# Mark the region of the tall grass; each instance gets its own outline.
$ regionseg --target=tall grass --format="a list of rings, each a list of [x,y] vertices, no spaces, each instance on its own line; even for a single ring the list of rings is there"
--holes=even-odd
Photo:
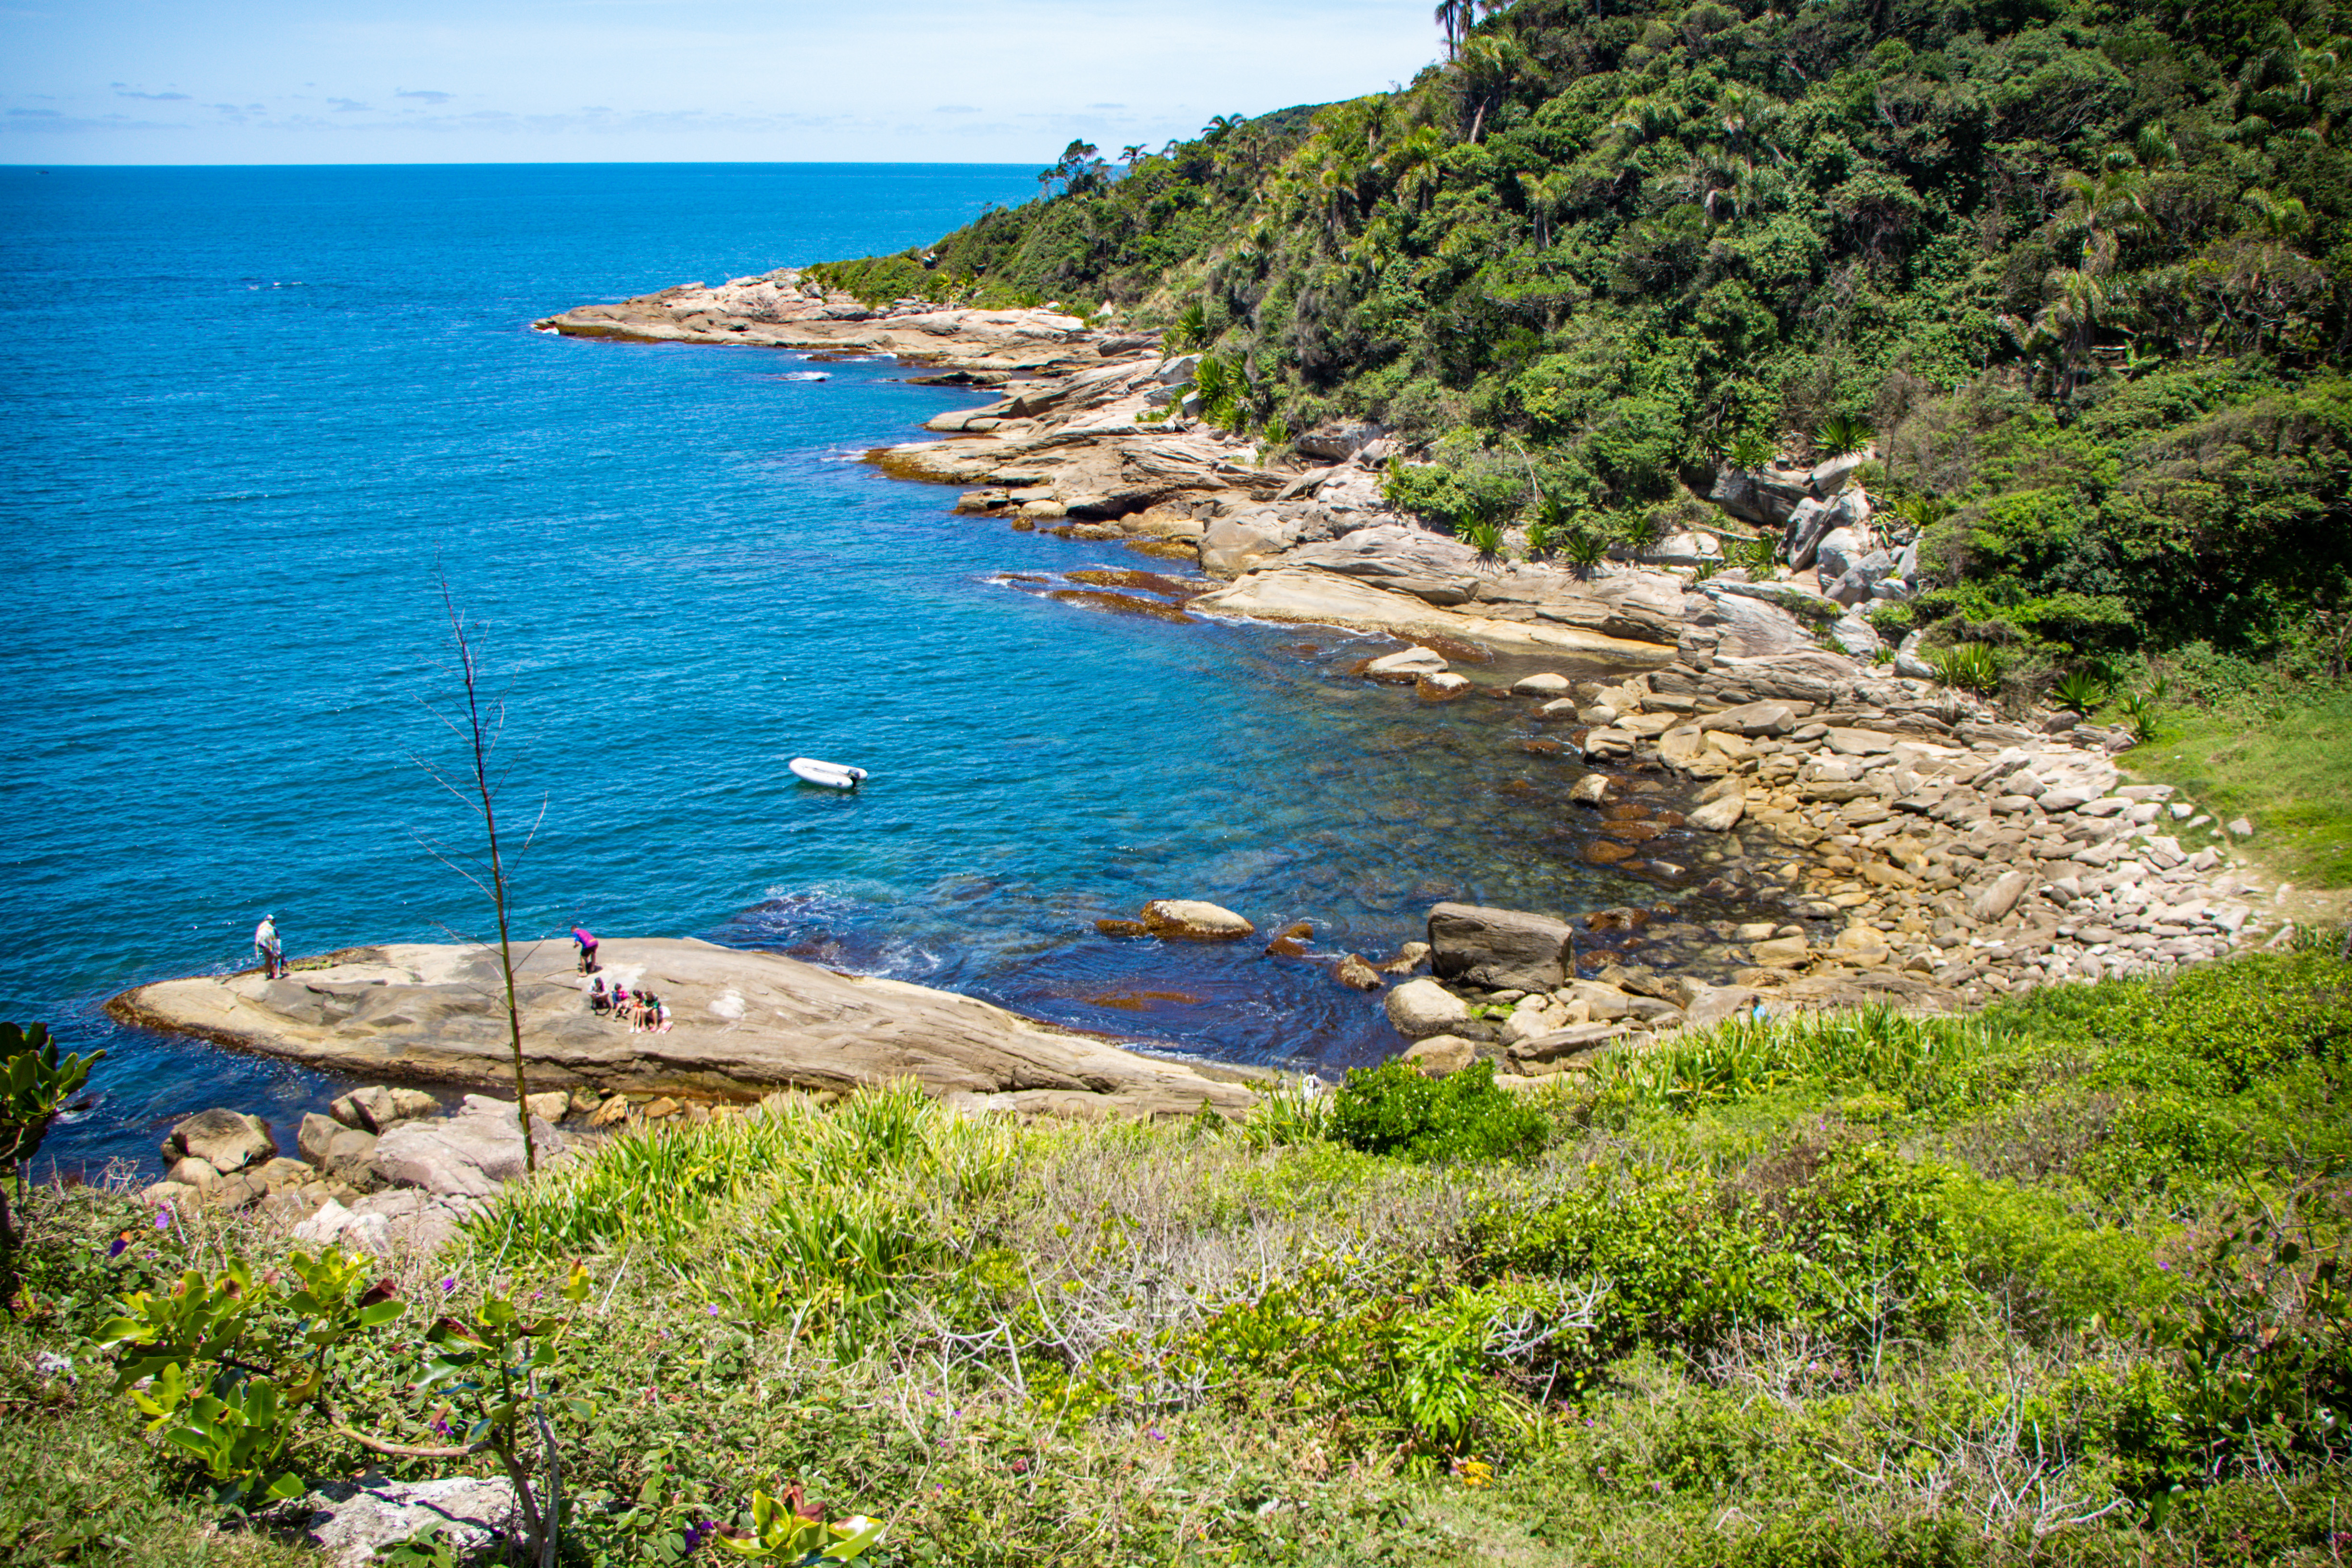
[[[2137,774],[2178,785],[2221,821],[2246,816],[2257,829],[2252,852],[2281,873],[2311,887],[2352,888],[2352,689],[2339,687],[2254,711],[2168,712],[2154,741],[2124,758]]]
[[[674,1278],[731,1319],[758,1323],[825,1322],[841,1331],[869,1324],[895,1306],[907,1286],[940,1256],[955,1214],[982,1202],[1014,1178],[1024,1134],[1007,1119],[961,1118],[904,1082],[863,1089],[830,1110],[802,1096],[773,1095],[749,1112],[704,1124],[665,1122],[624,1133],[586,1159],[504,1190],[493,1207],[468,1224],[464,1241],[476,1261],[495,1268],[524,1268],[576,1257],[615,1256]]]

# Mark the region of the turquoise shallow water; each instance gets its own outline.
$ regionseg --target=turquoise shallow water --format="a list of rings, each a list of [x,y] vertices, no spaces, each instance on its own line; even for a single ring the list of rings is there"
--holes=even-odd
[[[1559,764],[1515,750],[1524,709],[1478,701],[1433,711],[1346,673],[1373,646],[1333,632],[1121,619],[1041,599],[1003,576],[1151,562],[950,514],[954,491],[888,481],[855,459],[972,394],[908,385],[887,361],[814,365],[775,352],[576,342],[530,331],[529,321],[574,303],[918,242],[1034,188],[1026,167],[736,165],[0,171],[0,417],[13,460],[0,508],[15,553],[14,631],[0,656],[16,754],[5,773],[5,1016],[50,1018],[73,1043],[108,1047],[96,1108],[51,1135],[59,1160],[148,1159],[169,1120],[210,1103],[263,1110],[289,1125],[340,1086],[313,1073],[110,1026],[97,1004],[143,979],[243,965],[257,915],[274,910],[295,952],[482,928],[468,891],[417,842],[464,829],[411,755],[447,755],[419,700],[446,695],[436,568],[476,618],[509,693],[509,811],[546,815],[516,880],[522,930],[704,935],[974,993],[1038,1016],[1234,1059],[1334,1068],[1394,1048],[1376,1004],[1253,944],[1204,951],[1100,939],[1090,922],[1161,895],[1212,898],[1266,926],[1311,918],[1318,950],[1391,950],[1442,895],[1570,910],[1622,900],[1641,888],[1575,862]],[[863,763],[876,781],[855,798],[793,787],[781,762],[798,752]]]

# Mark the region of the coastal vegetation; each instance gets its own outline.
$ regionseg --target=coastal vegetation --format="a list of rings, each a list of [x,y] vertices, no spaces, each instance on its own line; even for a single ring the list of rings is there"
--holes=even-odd
[[[1249,431],[1302,432],[1329,418],[1380,420],[1433,461],[1394,473],[1391,498],[1457,531],[1536,521],[1551,540],[1612,539],[1720,516],[1700,500],[1718,469],[1867,448],[1864,486],[1922,536],[1921,595],[1885,628],[1984,649],[2012,689],[2038,692],[2073,668],[2126,674],[2175,653],[2337,682],[2352,594],[2352,399],[2340,370],[2352,320],[2345,120],[2352,102],[2352,16],[2340,5],[2147,7],[2071,0],[1962,6],[1643,0],[1609,7],[1522,0],[1482,11],[1449,7],[1451,56],[1398,91],[1236,121],[982,218],[922,249],[820,268],[825,281],[873,298],[1054,299],[1087,315],[1112,307],[1202,353],[1226,392],[1203,415]]]
[[[19,1432],[0,1500],[0,1548],[11,1563],[294,1563],[268,1523],[221,1512],[222,1491],[289,1475],[496,1473],[501,1441],[532,1476],[561,1457],[563,1563],[660,1564],[750,1542],[760,1497],[880,1523],[863,1560],[889,1564],[1460,1562],[1658,1563],[2335,1563],[2345,1542],[2344,1413],[2352,1407],[2352,1311],[2342,1285],[2352,978],[2328,940],[2143,980],[2047,989],[1963,1019],[1864,1013],[1727,1024],[1613,1058],[1521,1100],[1467,1073],[1437,1084],[1383,1068],[1322,1093],[1271,1093],[1245,1119],[1079,1124],[962,1115],[904,1086],[641,1127],[508,1190],[440,1256],[338,1261],[215,1210],[163,1221],[111,1191],[39,1191],[0,1367]],[[242,1451],[141,1433],[166,1384],[244,1397],[268,1370],[285,1390],[283,1431]],[[503,1335],[539,1382],[501,1385],[447,1364]],[[236,1341],[141,1329],[185,1318],[194,1300],[235,1318]]]

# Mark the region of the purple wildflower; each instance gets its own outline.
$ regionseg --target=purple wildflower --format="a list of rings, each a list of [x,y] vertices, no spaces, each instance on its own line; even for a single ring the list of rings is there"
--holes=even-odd
[[[458,1283],[454,1276],[446,1278],[439,1282],[439,1288],[445,1294],[454,1292]]]
[[[119,1258],[130,1244],[129,1233],[124,1233],[113,1240],[107,1251],[107,1256],[110,1259]]]
[[[1164,1442],[1168,1440],[1167,1436],[1156,1426],[1147,1428],[1145,1435],[1148,1439],[1156,1442]]]
[[[707,1309],[709,1315],[715,1318],[719,1316],[719,1309],[714,1304],[709,1304]]]
[[[167,1207],[158,1212],[154,1224],[156,1230],[168,1230],[173,1224],[172,1211]]]
[[[440,1436],[446,1436],[450,1434],[450,1427],[445,1415],[436,1415],[430,1424],[431,1429]]]

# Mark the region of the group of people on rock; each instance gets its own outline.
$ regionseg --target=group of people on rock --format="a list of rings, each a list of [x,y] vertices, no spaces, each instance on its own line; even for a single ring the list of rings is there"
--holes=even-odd
[[[672,1027],[668,1005],[649,990],[631,991],[626,984],[616,980],[608,989],[602,974],[593,976],[587,997],[591,1012],[629,1024],[632,1032],[666,1033]]]
[[[578,952],[580,973],[592,978],[586,999],[592,1013],[629,1024],[632,1032],[666,1033],[672,1027],[668,1005],[648,989],[633,992],[617,978],[608,988],[597,960],[598,940],[583,927],[575,926],[571,933]]]

